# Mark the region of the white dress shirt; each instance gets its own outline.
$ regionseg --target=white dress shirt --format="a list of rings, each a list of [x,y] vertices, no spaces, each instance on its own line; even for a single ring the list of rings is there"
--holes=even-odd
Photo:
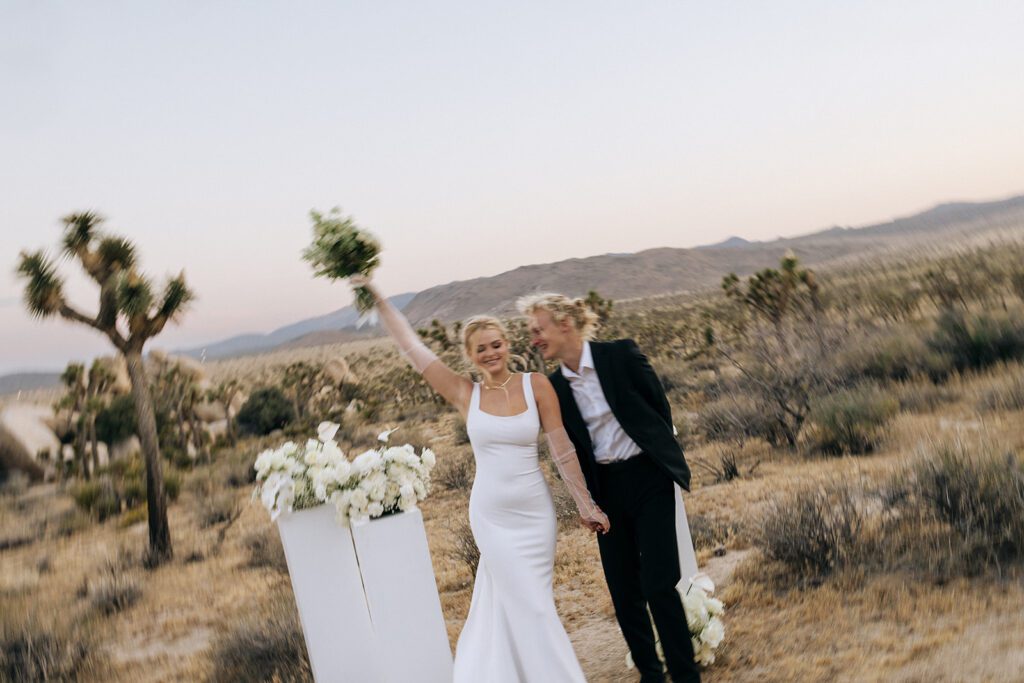
[[[589,342],[584,342],[578,373],[561,364],[561,372],[568,381],[581,414],[586,424],[594,450],[594,457],[597,462],[604,464],[626,460],[640,453],[640,449],[627,435],[613,414],[605,396],[595,369]]]

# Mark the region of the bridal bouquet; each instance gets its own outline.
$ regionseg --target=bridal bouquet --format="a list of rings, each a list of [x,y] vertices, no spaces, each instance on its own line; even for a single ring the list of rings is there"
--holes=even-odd
[[[343,216],[336,206],[326,215],[313,210],[309,213],[313,223],[313,242],[303,252],[303,258],[313,266],[315,275],[336,279],[344,279],[359,275],[368,277],[379,264],[380,243],[373,235],[357,226],[352,218]],[[356,306],[360,313],[365,314],[373,308],[374,300],[369,291],[361,287],[356,287]]]
[[[715,585],[707,575],[699,573],[691,578],[689,587],[682,597],[683,604],[691,634],[697,664],[707,667],[715,661],[715,651],[724,639],[725,633],[724,625],[721,618],[724,613],[724,605],[721,600],[711,597]]]
[[[378,438],[385,445],[364,452],[349,461],[334,440],[339,425],[324,421],[318,428],[318,438],[308,440],[304,446],[289,441],[278,448],[261,452],[254,463],[257,481],[254,498],[258,496],[275,521],[282,512],[311,508],[328,502],[336,507],[338,523],[345,525],[411,509],[428,494],[430,485],[430,473],[436,461],[434,453],[426,448],[419,456],[412,445],[396,447],[386,445],[392,430],[382,433]]]
[[[714,584],[708,576],[702,573],[698,573],[690,579],[688,588],[685,593],[680,591],[697,663],[705,668],[715,662],[715,652],[724,639],[725,633],[724,624],[721,618],[724,613],[724,604],[719,600],[710,596],[714,591]],[[631,652],[626,657],[626,664],[629,669],[636,668]],[[655,642],[658,656],[664,660],[660,639]]]

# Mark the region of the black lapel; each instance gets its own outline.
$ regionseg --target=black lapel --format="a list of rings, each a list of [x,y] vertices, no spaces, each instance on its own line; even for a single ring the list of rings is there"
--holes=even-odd
[[[595,372],[597,373],[602,390],[611,410],[615,414],[617,395],[613,378],[612,366],[612,360],[610,356],[611,344],[590,342],[590,346]]]

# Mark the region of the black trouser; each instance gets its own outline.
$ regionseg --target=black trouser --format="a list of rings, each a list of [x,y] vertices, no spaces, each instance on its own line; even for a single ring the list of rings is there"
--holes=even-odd
[[[675,527],[675,502],[673,482],[650,457],[642,454],[625,461],[597,466],[601,496],[601,504],[611,523],[610,533],[598,536],[603,567],[618,621],[644,683],[664,680],[662,665],[657,655],[648,609],[659,634],[668,670],[674,683],[697,682],[700,678],[682,602],[675,586],[681,578]]]

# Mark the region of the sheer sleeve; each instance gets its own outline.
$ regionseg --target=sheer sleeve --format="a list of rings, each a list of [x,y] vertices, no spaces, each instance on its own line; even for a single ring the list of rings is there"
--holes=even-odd
[[[381,295],[369,278],[350,278],[350,283],[367,288],[372,294],[382,327],[395,342],[404,358],[418,371],[431,386],[435,390],[464,414],[467,410],[472,389],[472,382],[449,369],[422,341],[403,314],[387,299]]]
[[[609,525],[608,518],[593,500],[587,486],[573,445],[564,428],[560,427],[545,434],[552,457],[562,479],[575,502],[579,511],[580,515],[588,526],[596,525],[607,531]]]

